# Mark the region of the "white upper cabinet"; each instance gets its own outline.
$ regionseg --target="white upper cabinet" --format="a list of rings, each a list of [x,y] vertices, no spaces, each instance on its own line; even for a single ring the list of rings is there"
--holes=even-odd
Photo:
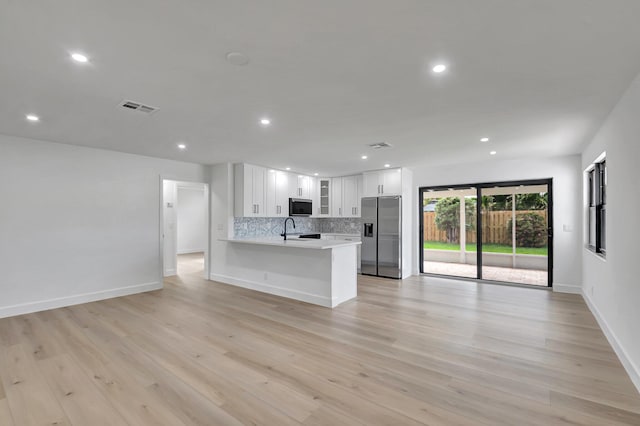
[[[372,172],[367,172],[363,173],[363,186],[362,197],[375,197],[380,195],[380,179],[379,172],[376,171]]]
[[[234,169],[235,193],[235,216],[254,217],[264,217],[267,215],[266,208],[266,203],[267,169],[263,167],[246,164],[235,164]]]
[[[291,174],[289,189],[290,197],[294,198],[309,199],[311,198],[311,177],[303,175],[295,175]]]
[[[309,197],[312,202],[312,213],[311,217],[318,217],[319,209],[319,198],[318,179],[314,177],[309,177]]]
[[[387,169],[382,171],[382,195],[402,195],[402,172],[400,168],[395,169]]]
[[[331,217],[360,217],[360,196],[362,181],[362,175],[349,176],[336,178],[331,178]]]
[[[336,178],[331,178],[331,217],[344,217],[343,201],[342,196],[342,186],[343,178],[340,177]]]
[[[289,213],[289,206],[288,202],[290,187],[289,183],[292,177],[289,173],[272,169],[268,171],[267,178],[266,205],[266,215],[269,217],[286,217]]]
[[[317,180],[318,200],[318,206],[316,210],[317,213],[316,216],[321,217],[331,217],[331,178],[320,178]]]
[[[311,199],[313,208],[311,217],[342,217],[346,218],[361,217],[361,197],[393,196],[402,195],[403,171],[399,168],[373,171],[358,175],[330,178],[319,178],[246,164],[235,164],[235,216],[246,217],[287,217],[289,213],[289,198]]]
[[[387,169],[378,171],[366,172],[363,175],[363,190],[362,197],[390,196],[393,195],[402,195],[402,174],[401,169]]]
[[[362,178],[362,175],[358,175],[354,176],[342,177],[342,217],[360,217],[360,190]]]

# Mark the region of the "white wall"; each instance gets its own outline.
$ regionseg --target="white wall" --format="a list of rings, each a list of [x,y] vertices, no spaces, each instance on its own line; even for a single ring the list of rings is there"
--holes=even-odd
[[[602,152],[606,151],[607,172],[607,234],[606,239],[607,253],[605,261],[585,248],[584,243],[581,252],[583,258],[584,296],[635,384],[640,390],[640,276],[638,265],[640,230],[639,216],[640,208],[640,174],[638,165],[640,161],[640,76],[638,76],[624,95],[582,155],[582,170],[586,169]]]
[[[210,183],[211,239],[210,262],[210,271],[211,275],[218,274],[227,275],[227,247],[228,243],[218,239],[233,238],[234,221],[233,217],[234,207],[234,172],[233,165],[229,163],[225,163],[211,166],[210,171],[211,179]]]
[[[438,167],[413,168],[414,174],[413,180],[416,193],[419,187],[474,183],[553,178],[554,250],[554,290],[559,291],[580,292],[581,276],[582,200],[582,182],[579,156],[560,157],[513,160],[493,159],[477,163]],[[418,247],[419,225],[418,206],[414,218],[414,274],[419,273]],[[566,224],[573,231],[569,232],[563,230]]]
[[[160,272],[160,175],[181,180],[206,182],[206,168],[200,165],[0,135],[0,198],[3,203],[0,209],[0,317],[148,290],[161,287]]]
[[[207,229],[207,217],[205,189],[203,184],[196,186],[177,183],[177,253],[180,254],[200,252],[204,252],[206,248],[208,227]]]

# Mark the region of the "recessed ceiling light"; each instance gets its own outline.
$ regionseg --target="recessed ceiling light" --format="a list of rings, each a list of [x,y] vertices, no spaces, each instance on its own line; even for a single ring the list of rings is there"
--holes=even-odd
[[[187,148],[186,144],[182,143],[180,143],[176,146],[181,150],[185,150]]]
[[[497,151],[492,151],[491,150],[490,155],[496,155],[497,153]]]
[[[318,173],[314,173],[314,176],[318,176],[320,174]]]
[[[226,56],[227,61],[232,64],[238,66],[243,66],[249,63],[249,59],[245,54],[238,52],[229,52]]]
[[[390,164],[384,164],[385,169],[386,168],[389,168],[390,166]]]
[[[480,139],[480,142],[488,142],[489,140],[489,138],[488,137],[484,137]]]
[[[71,58],[75,61],[81,63],[86,63],[88,62],[88,58],[86,55],[79,53],[76,52],[71,54]]]
[[[442,64],[436,64],[432,69],[434,73],[441,73],[445,71],[446,71],[447,68],[446,65]]]
[[[369,157],[367,155],[363,155],[362,154],[361,159],[365,160]]]
[[[26,119],[32,122],[37,122],[41,119],[37,116],[32,114],[28,114],[27,116],[26,114]]]
[[[287,172],[288,171],[292,169],[290,167],[286,167]]]
[[[261,124],[265,126],[267,126],[271,124],[271,120],[267,118],[262,118],[260,121]]]

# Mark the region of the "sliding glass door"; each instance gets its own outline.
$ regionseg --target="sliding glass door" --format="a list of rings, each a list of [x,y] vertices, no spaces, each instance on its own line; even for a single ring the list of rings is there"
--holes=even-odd
[[[443,189],[429,189],[423,193],[422,201],[423,231],[423,272],[435,274],[472,278],[477,278],[477,257],[476,214],[477,188],[469,186],[465,187],[454,187]]]
[[[482,236],[481,253],[481,279],[499,281],[540,286],[549,286],[548,272],[549,268],[549,193],[547,184],[527,185],[496,185],[490,188],[481,188],[481,232]]]
[[[535,286],[551,286],[552,270],[552,208],[551,180],[487,183],[446,187],[420,188],[421,208],[421,265],[423,273],[523,284]]]

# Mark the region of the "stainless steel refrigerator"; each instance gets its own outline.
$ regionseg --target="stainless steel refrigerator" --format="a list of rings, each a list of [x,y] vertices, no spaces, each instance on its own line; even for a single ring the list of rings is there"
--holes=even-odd
[[[366,197],[362,198],[361,212],[362,222],[361,270],[362,274],[393,278],[402,278],[402,238],[401,234],[402,224],[402,205],[400,196],[390,196],[388,197]]]

